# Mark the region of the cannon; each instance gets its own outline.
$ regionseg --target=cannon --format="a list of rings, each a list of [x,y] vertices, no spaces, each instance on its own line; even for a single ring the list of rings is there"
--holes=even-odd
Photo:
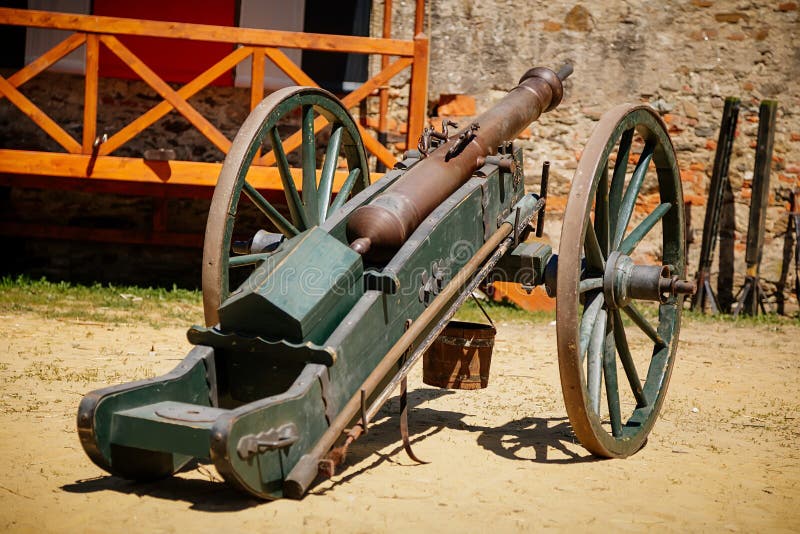
[[[684,296],[694,290],[685,276],[683,197],[675,153],[662,120],[645,105],[618,105],[601,118],[583,151],[566,204],[558,254],[539,238],[546,204],[546,178],[540,193],[525,193],[522,152],[512,141],[524,128],[560,103],[571,66],[556,71],[542,67],[529,70],[500,102],[456,133],[426,129],[417,150],[409,150],[395,167],[373,183],[356,121],[334,96],[320,88],[292,87],[273,92],[255,108],[242,126],[223,165],[210,208],[203,251],[202,287],[206,325],[190,327],[187,338],[195,346],[172,372],[159,377],[93,391],[82,398],[77,415],[78,436],[90,460],[111,474],[140,481],[170,476],[194,458],[212,462],[227,483],[263,499],[301,498],[317,477],[335,471],[351,442],[368,430],[370,421],[399,387],[401,398],[401,438],[414,459],[407,434],[406,376],[474,290],[487,279],[517,281],[529,288],[542,284],[556,299],[558,361],[565,405],[574,434],[588,451],[600,457],[627,457],[642,448],[663,404],[675,358]],[[248,182],[248,169],[267,154],[275,159],[284,196],[266,197]],[[284,126],[289,118],[300,122],[300,172],[292,169],[284,149]],[[653,206],[644,216],[634,213],[636,204]],[[647,237],[648,251],[637,256],[637,246]],[[248,223],[247,210],[256,214],[255,225]]]

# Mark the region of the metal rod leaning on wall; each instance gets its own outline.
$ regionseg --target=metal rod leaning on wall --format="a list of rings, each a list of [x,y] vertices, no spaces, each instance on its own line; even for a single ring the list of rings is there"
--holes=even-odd
[[[767,207],[769,203],[769,185],[775,126],[778,103],[774,100],[763,100],[759,109],[759,123],[749,218],[746,252],[746,272],[745,281],[738,294],[734,317],[743,312],[750,315],[757,315],[760,307],[762,312],[766,313],[764,302],[766,297],[759,278],[759,270],[762,256]]]
[[[696,276],[697,284],[697,291],[692,299],[691,309],[705,311],[707,298],[712,314],[719,313],[720,307],[716,296],[711,287],[710,280],[710,271],[718,234],[721,208],[725,183],[728,179],[729,165],[737,123],[740,104],[740,98],[728,97],[725,101],[710,185],[703,229],[700,258]]]

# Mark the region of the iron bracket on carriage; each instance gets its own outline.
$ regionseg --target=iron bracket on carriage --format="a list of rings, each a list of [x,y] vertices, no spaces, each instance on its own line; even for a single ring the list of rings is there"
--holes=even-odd
[[[494,327],[454,323],[449,320],[484,280],[501,278],[531,287],[543,284],[557,299],[558,358],[566,408],[576,436],[591,453],[604,457],[625,457],[642,448],[663,403],[675,359],[683,298],[694,286],[685,281],[683,198],[675,153],[661,118],[646,105],[622,105],[604,115],[589,139],[576,172],[566,208],[558,253],[540,239],[547,186],[538,194],[524,192],[523,155],[511,142],[526,126],[561,103],[564,82],[573,69],[532,68],[504,98],[462,130],[447,122],[441,132],[426,130],[418,150],[407,152],[401,163],[373,183],[356,122],[337,98],[319,88],[293,87],[277,91],[265,99],[244,122],[223,165],[209,213],[203,255],[203,294],[206,325],[192,327],[187,335],[194,348],[172,372],[155,378],[89,392],[78,408],[78,430],[84,450],[97,465],[116,476],[142,480],[169,476],[194,458],[212,461],[227,483],[262,498],[302,497],[320,472],[330,474],[344,458],[350,443],[368,430],[371,419],[397,389],[401,390],[401,436],[411,456],[406,419],[406,376],[418,361],[425,360],[425,381],[440,387],[486,388]],[[285,192],[280,198],[266,196],[247,183],[248,168],[267,151],[274,156]],[[297,161],[283,151],[287,119],[299,117],[302,144]],[[634,212],[645,196],[658,199],[650,213]],[[645,255],[636,254],[642,240],[658,244]]]

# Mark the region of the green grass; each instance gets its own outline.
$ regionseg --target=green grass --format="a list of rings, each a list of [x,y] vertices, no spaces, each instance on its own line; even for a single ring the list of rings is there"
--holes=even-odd
[[[116,324],[130,324],[143,323],[157,328],[165,326],[186,326],[203,323],[201,292],[176,288],[148,288],[94,284],[87,286],[65,282],[51,282],[45,279],[33,280],[24,276],[0,278],[0,314],[11,315],[20,312],[32,312],[47,318],[65,319]],[[782,325],[797,326],[800,322],[797,316],[789,317],[770,314],[753,317],[743,315],[736,318],[726,314],[710,315],[684,310],[684,320],[694,323],[723,323],[740,325],[744,327],[763,326],[778,328]],[[548,323],[556,318],[554,312],[527,312],[507,303],[483,302],[484,307],[495,322],[521,322]],[[469,299],[455,315],[458,320],[476,322],[486,322],[485,318],[474,301]],[[655,319],[657,312],[656,304],[641,303],[637,306],[647,318]]]
[[[178,325],[183,326],[202,322],[202,298],[200,292],[176,288],[148,288],[94,284],[87,286],[65,282],[51,282],[45,279],[33,280],[24,276],[0,278],[0,313],[7,314],[30,312],[49,318],[109,323],[114,324],[142,322],[155,327]]]
[[[683,314],[684,318],[697,323],[718,323],[731,324],[745,326],[771,326],[778,327],[782,325],[800,325],[800,315],[789,316],[779,315],[775,313],[761,314],[755,316],[751,316],[742,314],[734,318],[732,314],[719,314],[713,315],[684,309]]]
[[[481,303],[486,311],[494,322],[523,322],[548,323],[555,319],[555,312],[529,312],[521,309],[512,304],[481,301]],[[468,299],[455,315],[455,319],[463,321],[486,323],[486,318],[472,299]]]
[[[682,322],[693,324],[708,324],[713,323],[738,325],[742,327],[750,327],[765,326],[778,328],[782,325],[795,326],[800,325],[797,315],[793,316],[783,316],[775,313],[763,314],[756,316],[741,315],[735,318],[730,314],[721,314],[713,315],[701,313],[684,308],[682,312]],[[658,318],[658,304],[654,302],[636,301],[636,306],[643,316],[655,323]],[[626,314],[622,314],[623,322],[626,327],[634,325]]]
[[[96,284],[88,286],[66,282],[51,282],[44,278],[35,281],[24,276],[0,278],[0,313],[12,315],[19,312],[32,312],[47,318],[65,319],[116,324],[132,324],[141,322],[157,327],[168,325],[186,326],[202,322],[202,297],[201,292],[176,288],[147,288]],[[549,312],[528,312],[506,303],[483,302],[484,307],[495,322],[529,322],[548,323],[554,319],[554,314]],[[456,314],[456,318],[463,321],[486,322],[485,318],[473,300],[468,300]]]

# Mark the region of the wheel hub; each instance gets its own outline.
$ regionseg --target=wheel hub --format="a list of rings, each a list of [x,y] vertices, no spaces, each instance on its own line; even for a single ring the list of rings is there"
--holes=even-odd
[[[637,265],[630,256],[614,251],[609,255],[603,277],[603,291],[609,308],[623,308],[633,300],[645,300],[666,303],[672,298],[680,294],[693,294],[695,290],[695,283],[683,280],[673,273],[673,268],[668,265]]]

